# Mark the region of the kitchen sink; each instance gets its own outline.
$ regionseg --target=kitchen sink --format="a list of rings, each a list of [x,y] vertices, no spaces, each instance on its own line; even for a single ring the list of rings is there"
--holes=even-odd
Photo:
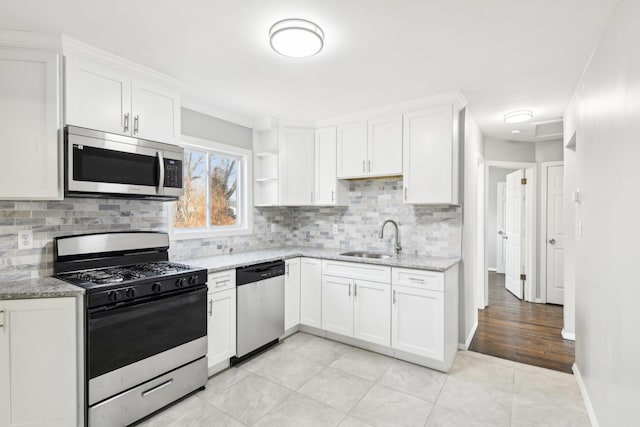
[[[346,252],[339,255],[346,256],[376,259],[387,259],[393,257],[393,255],[391,254],[380,253],[363,251],[354,251],[350,252]]]

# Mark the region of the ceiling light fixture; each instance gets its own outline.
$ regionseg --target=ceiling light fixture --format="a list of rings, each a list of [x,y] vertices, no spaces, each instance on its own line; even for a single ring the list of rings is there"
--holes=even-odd
[[[520,134],[521,132],[521,130],[519,129],[512,129],[510,133],[514,135]]]
[[[504,115],[504,121],[507,123],[518,123],[527,121],[531,120],[533,116],[533,112],[530,110],[519,110],[508,113]]]
[[[324,43],[324,33],[320,27],[313,22],[303,19],[285,19],[275,23],[269,30],[270,44],[273,50],[284,56],[296,58],[303,58],[313,56],[317,54],[322,50]]]

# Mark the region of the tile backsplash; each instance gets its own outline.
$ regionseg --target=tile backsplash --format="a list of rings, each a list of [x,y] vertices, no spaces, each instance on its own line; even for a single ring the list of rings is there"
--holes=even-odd
[[[461,249],[461,208],[444,206],[411,206],[402,204],[402,178],[383,179],[351,181],[350,186],[350,207],[254,208],[254,231],[251,235],[171,241],[170,256],[173,261],[232,252],[241,252],[277,246],[309,246],[352,250],[356,249],[393,252],[394,229],[390,224],[385,230],[385,240],[378,239],[377,235],[382,222],[390,217],[400,223],[402,253],[435,256],[459,256]],[[97,232],[137,230],[166,231],[170,204],[154,201],[103,199],[67,199],[62,201],[0,201],[0,280],[13,280],[48,276],[52,275],[53,251],[52,238],[59,236]],[[18,234],[19,230],[32,230],[34,241],[33,249],[18,250]],[[271,224],[276,224],[276,232],[271,232]],[[333,233],[333,224],[337,225],[337,233]]]

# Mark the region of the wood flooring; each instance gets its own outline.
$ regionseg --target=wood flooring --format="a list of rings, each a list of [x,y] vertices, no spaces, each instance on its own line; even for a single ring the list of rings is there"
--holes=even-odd
[[[504,275],[489,272],[489,306],[483,310],[479,310],[478,327],[471,344],[469,350],[527,364],[569,373],[574,360],[574,342],[562,338],[561,333],[563,325],[563,307],[558,305],[529,303],[519,300],[504,288]]]

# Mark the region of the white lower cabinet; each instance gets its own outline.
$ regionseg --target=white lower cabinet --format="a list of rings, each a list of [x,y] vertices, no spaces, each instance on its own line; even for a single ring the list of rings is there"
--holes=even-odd
[[[354,337],[363,340],[388,347],[391,343],[391,326],[390,322],[391,314],[391,286],[386,283],[379,283],[367,281],[357,280],[354,283]]]
[[[284,303],[285,309],[285,331],[296,326],[300,323],[300,278],[301,280],[300,267],[301,263],[300,258],[294,258],[285,261],[285,299]]]
[[[308,258],[301,258],[300,275],[300,324],[317,328],[322,328],[321,320],[322,316],[321,302],[322,294],[322,274],[321,269],[322,265],[322,261],[318,259]]]
[[[83,424],[77,419],[78,409],[77,344],[78,334],[76,318],[76,299],[71,297],[0,301],[0,426],[74,426]]]
[[[322,329],[332,332],[348,336],[353,336],[353,306],[352,279],[329,276],[322,276]]]
[[[430,290],[393,285],[392,290],[392,348],[417,355],[438,360],[444,360],[444,293]]]
[[[235,269],[208,274],[208,297],[207,304],[208,326],[208,360],[209,374],[211,375],[217,372],[216,367],[236,355],[236,286]]]

